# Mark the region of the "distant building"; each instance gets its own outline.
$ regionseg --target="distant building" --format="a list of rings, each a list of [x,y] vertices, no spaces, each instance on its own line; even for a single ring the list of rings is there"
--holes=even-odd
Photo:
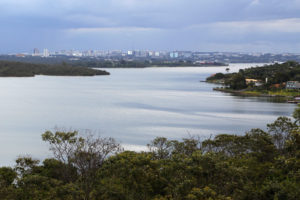
[[[16,57],[25,57],[25,54],[16,54]]]
[[[170,58],[178,58],[179,55],[178,52],[170,52],[170,56],[169,54]]]
[[[135,57],[145,58],[148,57],[148,52],[146,51],[137,51],[135,55]]]
[[[38,48],[34,48],[33,52],[33,56],[40,56],[40,52]]]
[[[50,54],[48,49],[44,49],[43,53],[43,57],[49,57],[50,55]]]
[[[82,56],[82,53],[80,51],[76,50],[71,50],[71,56],[80,57]]]
[[[91,57],[95,55],[93,50],[88,50],[83,52],[82,53],[83,56]]]
[[[184,58],[191,58],[192,56],[192,52],[188,51],[183,52],[181,53]]]
[[[286,89],[300,89],[300,83],[297,81],[288,81],[286,84]]]
[[[150,51],[149,50],[148,54],[151,58],[154,54],[154,52]]]
[[[246,79],[246,83],[247,85],[252,83],[256,86],[261,86],[262,84],[260,80],[254,79]]]

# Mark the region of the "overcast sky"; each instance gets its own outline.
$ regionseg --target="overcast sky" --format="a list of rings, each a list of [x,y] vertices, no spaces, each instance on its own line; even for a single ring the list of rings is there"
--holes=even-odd
[[[75,49],[84,50],[92,49],[105,50],[119,49],[124,50],[132,49],[171,50],[216,51],[268,52],[283,52],[300,53],[300,0],[0,0],[0,53],[29,52],[36,47],[41,49],[46,48],[50,50]]]

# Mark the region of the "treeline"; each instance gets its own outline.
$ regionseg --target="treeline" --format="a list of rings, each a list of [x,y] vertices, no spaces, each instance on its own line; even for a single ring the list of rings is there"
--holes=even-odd
[[[83,61],[82,60],[78,61],[72,62],[72,65],[77,66],[77,65],[82,66],[98,68],[143,68],[155,66],[158,67],[188,67],[215,66],[226,66],[226,64],[217,62],[201,63],[195,63],[191,61],[178,60],[174,61],[154,60],[126,60],[120,59],[122,60],[110,60],[112,61],[107,60],[103,60]]]
[[[83,58],[76,61],[69,61],[71,65],[76,66],[81,66],[93,68],[141,68],[150,67],[150,63],[145,61],[134,61],[116,60],[100,60]]]
[[[280,117],[273,123],[267,125],[267,131],[255,128],[244,135],[233,135],[221,134],[203,141],[195,137],[186,138],[181,141],[167,139],[160,137],[153,140],[148,146],[149,152],[141,152],[123,151],[120,145],[114,139],[97,137],[90,134],[84,137],[78,135],[78,131],[66,131],[46,132],[42,135],[42,139],[50,144],[50,149],[53,153],[53,158],[45,159],[42,163],[30,157],[21,157],[17,159],[14,167],[0,167],[0,199],[13,199],[28,200],[43,199],[86,200],[90,199],[121,200],[246,200],[300,200],[300,107],[294,111],[294,119]]]
[[[77,61],[73,61],[70,63],[74,66],[78,66],[76,65],[82,66],[98,68],[143,68],[155,66],[158,67],[183,67],[192,66],[196,67],[207,66],[226,66],[226,64],[222,63],[215,62],[203,63],[195,63],[191,61],[179,60],[172,61],[164,60],[157,60],[159,59],[153,60],[122,60],[124,59],[116,60],[95,60],[85,59],[83,58]]]
[[[229,65],[221,62],[194,62],[190,60],[177,60],[175,61],[164,62],[154,61],[153,60],[152,65],[157,66],[161,66],[178,67],[182,67],[186,66],[191,67],[196,67],[213,66],[227,66]]]
[[[52,65],[40,64],[36,64],[20,62],[2,61],[0,61],[0,77],[31,77],[36,75],[40,75],[71,76],[84,76],[105,75],[109,75],[109,73],[105,71],[101,70],[97,70],[84,67],[76,66],[71,66],[65,63]]]
[[[275,84],[279,84],[279,87],[283,88],[284,87],[283,83],[290,81],[300,81],[300,64],[293,61],[289,61],[281,64],[276,63],[271,65],[266,65],[262,67],[253,67],[245,69],[241,69],[238,73],[230,73],[228,74],[218,73],[213,76],[207,78],[207,81],[212,82],[222,82],[227,85],[232,89],[244,89],[248,87],[253,87],[253,84],[247,85],[246,83],[246,79],[256,79],[262,83],[259,88],[264,89],[271,89]]]
[[[163,59],[139,58],[125,59],[121,57],[111,58],[87,57],[62,56],[49,57],[31,56],[20,57],[4,55],[0,56],[0,60],[10,61],[17,62],[22,62],[38,64],[56,65],[60,65],[62,63],[67,63],[68,65],[75,66],[95,68],[142,68],[156,66],[163,67],[167,66],[168,67],[180,67],[193,66],[197,67],[202,66],[226,66],[226,64],[219,62],[196,63],[191,60],[187,60],[175,59],[177,60]]]
[[[268,82],[269,84],[273,84],[282,83],[288,81],[300,81],[300,64],[296,62],[292,61],[289,61],[281,64],[276,63],[271,65],[267,65],[262,67],[252,67],[241,71],[241,73],[245,76],[250,78],[257,79],[264,81],[267,77],[268,78]]]

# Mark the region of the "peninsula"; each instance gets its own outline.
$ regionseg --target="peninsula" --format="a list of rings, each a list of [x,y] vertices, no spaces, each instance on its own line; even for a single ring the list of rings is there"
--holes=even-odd
[[[289,61],[284,63],[278,64],[278,63],[262,66],[264,67],[253,67],[245,69],[240,69],[238,73],[220,73],[214,74],[207,78],[206,81],[212,83],[222,84],[224,86],[222,87],[213,88],[215,90],[243,95],[261,96],[280,97],[285,97],[289,101],[293,101],[297,104],[297,97],[300,96],[300,64],[293,61]]]
[[[97,70],[86,67],[74,66],[69,65],[63,62],[64,63],[52,65],[46,64],[36,64],[21,62],[4,61],[0,61],[0,77],[32,77],[36,75],[62,76],[86,76],[105,75],[109,75],[109,73],[105,71],[101,70]]]

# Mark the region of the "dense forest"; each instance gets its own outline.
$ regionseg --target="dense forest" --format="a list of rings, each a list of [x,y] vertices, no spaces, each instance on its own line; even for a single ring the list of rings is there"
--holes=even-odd
[[[14,167],[0,167],[0,199],[37,200],[43,199],[82,200],[94,200],[98,199],[113,200],[246,200],[300,200],[300,107],[294,111],[293,119],[280,116],[275,122],[268,124],[266,130],[258,129],[253,129],[243,135],[222,134],[202,140],[197,137],[189,137],[180,141],[159,137],[148,144],[149,151],[143,152],[123,151],[121,145],[111,138],[103,138],[90,134],[83,134],[73,130],[69,131],[63,130],[47,131],[42,135],[42,139],[49,144],[50,150],[53,154],[53,158],[45,159],[42,163],[28,156],[18,158]]]
[[[228,74],[219,73],[207,78],[207,82],[218,82],[223,83],[229,87],[229,88],[238,90],[248,88],[263,89],[270,89],[283,88],[285,87],[284,83],[288,81],[300,81],[300,64],[293,61],[289,61],[281,64],[276,63],[271,65],[266,65],[262,67],[254,67],[248,68],[244,70],[242,69],[237,73],[226,73]],[[256,87],[253,84],[251,85],[246,84],[246,79],[256,79],[262,83],[259,87]]]
[[[37,75],[45,75],[66,76],[84,76],[105,75],[109,75],[109,73],[105,71],[92,69],[91,68],[76,66],[71,66],[65,63],[52,65],[42,64],[35,64],[22,62],[0,61],[0,77],[31,77]]]

